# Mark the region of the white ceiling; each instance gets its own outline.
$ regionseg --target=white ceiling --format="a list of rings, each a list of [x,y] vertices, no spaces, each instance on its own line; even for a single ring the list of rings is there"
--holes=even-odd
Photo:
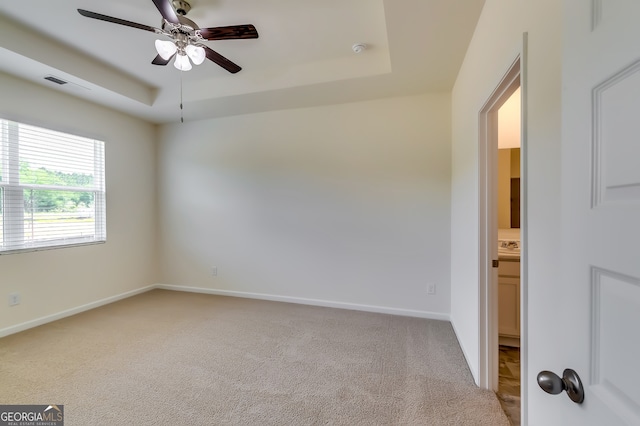
[[[449,91],[453,85],[485,0],[191,0],[192,9],[187,16],[201,27],[254,24],[260,35],[259,39],[213,41],[206,44],[244,69],[233,75],[208,60],[183,74],[171,65],[161,67],[150,64],[155,55],[154,40],[159,36],[153,33],[84,17],[77,12],[79,8],[159,28],[161,16],[151,0],[24,0],[0,3],[0,70],[128,113],[156,123],[180,121],[180,82],[181,78],[185,120],[190,120],[288,108],[305,107],[427,92]],[[43,79],[49,74],[71,83],[60,87]],[[359,41],[369,45],[363,53],[355,54],[350,47]]]

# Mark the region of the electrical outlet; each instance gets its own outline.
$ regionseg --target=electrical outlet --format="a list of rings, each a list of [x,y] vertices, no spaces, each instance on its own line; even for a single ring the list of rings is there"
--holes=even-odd
[[[436,285],[433,283],[428,283],[427,286],[427,294],[433,295],[436,294]]]
[[[8,299],[9,306],[15,306],[20,304],[21,298],[20,294],[18,293],[10,293],[9,296],[9,301]]]
[[[218,275],[218,270],[217,266],[212,266],[211,269],[211,275],[215,277]]]

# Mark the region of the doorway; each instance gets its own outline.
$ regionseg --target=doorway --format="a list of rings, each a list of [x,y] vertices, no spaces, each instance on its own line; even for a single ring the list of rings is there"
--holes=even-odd
[[[521,91],[519,86],[514,93],[498,109],[498,119],[497,166],[494,171],[497,175],[497,199],[496,208],[498,219],[498,233],[495,242],[498,248],[498,279],[492,286],[497,287],[498,301],[498,381],[497,396],[504,410],[514,425],[520,425],[520,403],[521,399],[520,372],[520,292],[521,237],[520,230],[521,140]]]
[[[520,372],[526,371],[526,313],[524,309],[526,297],[526,280],[521,280],[521,271],[526,269],[525,247],[526,239],[526,210],[525,206],[526,172],[525,162],[526,146],[523,135],[525,126],[523,108],[524,86],[521,82],[521,60],[519,56],[509,68],[480,112],[479,119],[480,130],[479,151],[480,263],[480,291],[481,311],[480,326],[481,362],[480,385],[498,393],[502,393],[500,376],[507,371],[511,372],[511,407],[505,410],[514,424],[519,424],[522,397],[526,388],[526,381]],[[501,126],[509,120],[501,109],[513,103],[516,124],[509,130],[518,142],[518,146],[499,147]],[[501,352],[506,359],[500,360]],[[516,379],[518,386],[513,386]]]

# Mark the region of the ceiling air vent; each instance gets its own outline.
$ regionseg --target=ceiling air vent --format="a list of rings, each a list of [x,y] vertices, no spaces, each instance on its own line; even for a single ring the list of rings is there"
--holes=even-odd
[[[44,79],[60,85],[63,85],[68,83],[69,82],[60,79],[53,76],[45,76]]]

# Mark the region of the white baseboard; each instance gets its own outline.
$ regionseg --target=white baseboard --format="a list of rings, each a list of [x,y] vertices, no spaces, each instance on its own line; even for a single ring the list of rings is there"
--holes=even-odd
[[[426,311],[368,305],[286,296],[215,289],[163,284],[155,284],[106,298],[67,310],[8,327],[0,329],[0,338],[86,311],[130,297],[155,289],[189,292],[216,295],[274,301],[300,304],[370,312],[438,320],[450,321],[450,315]]]
[[[479,386],[480,384],[479,378],[477,370],[473,368],[474,366],[469,361],[469,357],[464,345],[462,341],[459,337],[459,335],[456,329],[455,323],[452,319],[450,322],[459,345],[463,353],[463,355],[472,375],[473,378],[476,385]]]
[[[92,309],[121,300],[127,298],[149,291],[155,288],[154,284],[149,286],[145,287],[116,295],[70,309],[57,313],[49,315],[12,326],[0,329],[0,338],[51,322]]]
[[[156,284],[154,288],[175,291],[192,292],[197,293],[264,300],[292,303],[317,306],[380,313],[402,316],[450,321],[449,315],[440,313],[426,311],[387,307],[382,306],[357,304],[316,299],[247,292],[205,288],[162,284]]]

